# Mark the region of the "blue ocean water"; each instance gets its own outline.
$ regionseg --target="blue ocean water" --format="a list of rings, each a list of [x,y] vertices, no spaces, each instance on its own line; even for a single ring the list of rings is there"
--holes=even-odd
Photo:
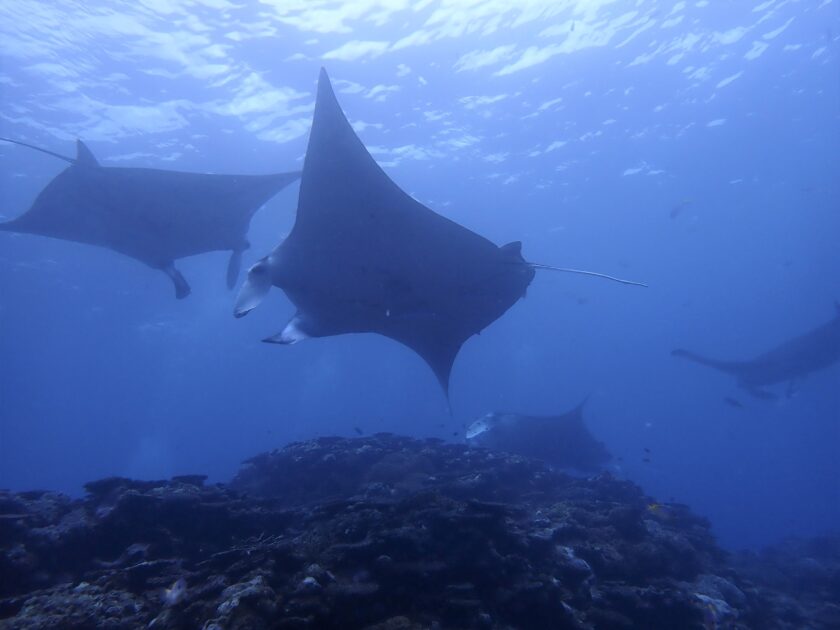
[[[840,520],[840,365],[814,373],[773,401],[756,400],[737,388],[733,378],[670,357],[676,346],[731,360],[752,357],[831,318],[840,295],[840,181],[836,175],[840,130],[840,3],[836,0],[774,0],[743,2],[611,0],[283,2],[159,1],[85,3],[20,1],[0,6],[0,134],[69,155],[80,137],[105,166],[138,166],[210,173],[260,174],[301,168],[320,66],[327,67],[342,106],[368,149],[397,184],[434,210],[500,244],[519,239],[529,261],[598,271],[648,282],[647,290],[581,277],[539,271],[525,298],[461,350],[451,378],[451,413],[430,369],[411,351],[383,337],[360,335],[314,339],[287,348],[259,342],[282,328],[295,310],[279,290],[244,320],[232,318],[234,294],[224,287],[227,252],[204,254],[178,263],[194,294],[177,302],[166,276],[108,250],[29,235],[0,234],[0,487],[57,489],[78,495],[85,481],[109,475],[158,478],[195,471],[228,480],[244,458],[300,438],[386,431],[461,440],[464,425],[488,411],[559,414],[591,394],[586,422],[617,458],[611,470],[661,499],[682,501],[709,518],[724,546],[753,548],[788,536],[837,531]],[[65,163],[19,146],[1,144],[2,215],[19,216]],[[252,220],[246,266],[269,252],[294,223],[297,185],[280,192]]]

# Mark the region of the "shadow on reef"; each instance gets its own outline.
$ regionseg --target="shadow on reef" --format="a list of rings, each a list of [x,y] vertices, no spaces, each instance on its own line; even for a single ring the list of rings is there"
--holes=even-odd
[[[381,434],[359,439],[321,438],[251,458],[231,483],[205,486],[203,476],[177,477],[165,482],[112,478],[90,483],[83,501],[48,492],[0,493],[0,628],[202,628],[206,630],[258,628],[318,628],[386,630],[432,628],[829,628],[840,620],[840,543],[829,539],[815,549],[798,548],[730,558],[715,545],[708,523],[681,505],[656,503],[631,483],[604,474],[587,480],[566,476],[529,459],[440,442]],[[800,574],[788,573],[787,566],[800,566]]]

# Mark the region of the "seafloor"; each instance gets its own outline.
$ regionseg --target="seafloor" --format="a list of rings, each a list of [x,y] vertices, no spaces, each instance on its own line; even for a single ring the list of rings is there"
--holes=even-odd
[[[201,476],[147,482],[113,478],[87,484],[88,495],[79,501],[53,492],[0,492],[0,628],[41,629],[135,628],[236,629],[283,628],[387,629],[454,628],[642,628],[646,629],[777,628],[840,628],[840,538],[788,543],[759,554],[728,555],[716,545],[707,522],[682,505],[654,501],[633,484],[605,474],[587,479],[568,477],[532,460],[449,444],[380,434],[358,439],[326,438],[292,445],[251,459],[231,483],[206,486]]]

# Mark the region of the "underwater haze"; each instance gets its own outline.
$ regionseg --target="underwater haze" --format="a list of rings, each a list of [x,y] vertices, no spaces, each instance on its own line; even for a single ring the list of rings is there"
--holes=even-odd
[[[840,529],[840,363],[768,388],[775,398],[758,398],[727,375],[670,355],[676,347],[727,360],[750,359],[833,319],[840,299],[840,0],[659,1],[645,0],[404,0],[310,1],[147,0],[91,2],[17,0],[0,5],[0,135],[73,157],[80,138],[103,165],[254,176],[302,169],[320,67],[326,67],[343,110],[372,156],[400,187],[436,212],[500,244],[522,240],[524,258],[535,263],[589,270],[648,283],[648,289],[539,269],[524,299],[464,346],[452,370],[449,404],[429,367],[409,349],[383,336],[360,334],[313,339],[285,348],[260,341],[282,330],[296,309],[278,290],[245,319],[232,317],[236,293],[225,286],[228,252],[205,253],[177,263],[193,293],[177,301],[167,276],[112,250],[28,234],[0,233],[0,487],[16,490],[47,488],[78,495],[87,481],[112,475],[154,479],[195,472],[228,481],[245,458],[299,439],[384,431],[463,442],[465,426],[488,412],[561,415],[587,397],[586,425],[615,457],[607,469],[662,500],[681,501],[709,519],[723,546],[758,547],[793,535],[812,536]],[[1,221],[24,214],[41,190],[68,164],[20,145],[0,143]],[[298,183],[279,191],[252,219],[241,274],[285,238],[294,223]]]

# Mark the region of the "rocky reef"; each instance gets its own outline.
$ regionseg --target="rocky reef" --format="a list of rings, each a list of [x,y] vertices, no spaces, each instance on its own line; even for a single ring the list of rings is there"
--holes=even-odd
[[[230,484],[207,485],[203,476],[184,476],[161,482],[111,478],[87,484],[87,497],[78,500],[50,492],[0,493],[0,629],[201,628],[205,630],[275,628],[402,630],[426,628],[669,628],[840,628],[840,541],[828,539],[812,547],[790,546],[765,553],[730,557],[717,547],[706,521],[679,504],[657,503],[633,484],[605,474],[587,479],[568,477],[531,460],[442,442],[382,434],[358,439],[326,438],[300,443],[250,459]]]

